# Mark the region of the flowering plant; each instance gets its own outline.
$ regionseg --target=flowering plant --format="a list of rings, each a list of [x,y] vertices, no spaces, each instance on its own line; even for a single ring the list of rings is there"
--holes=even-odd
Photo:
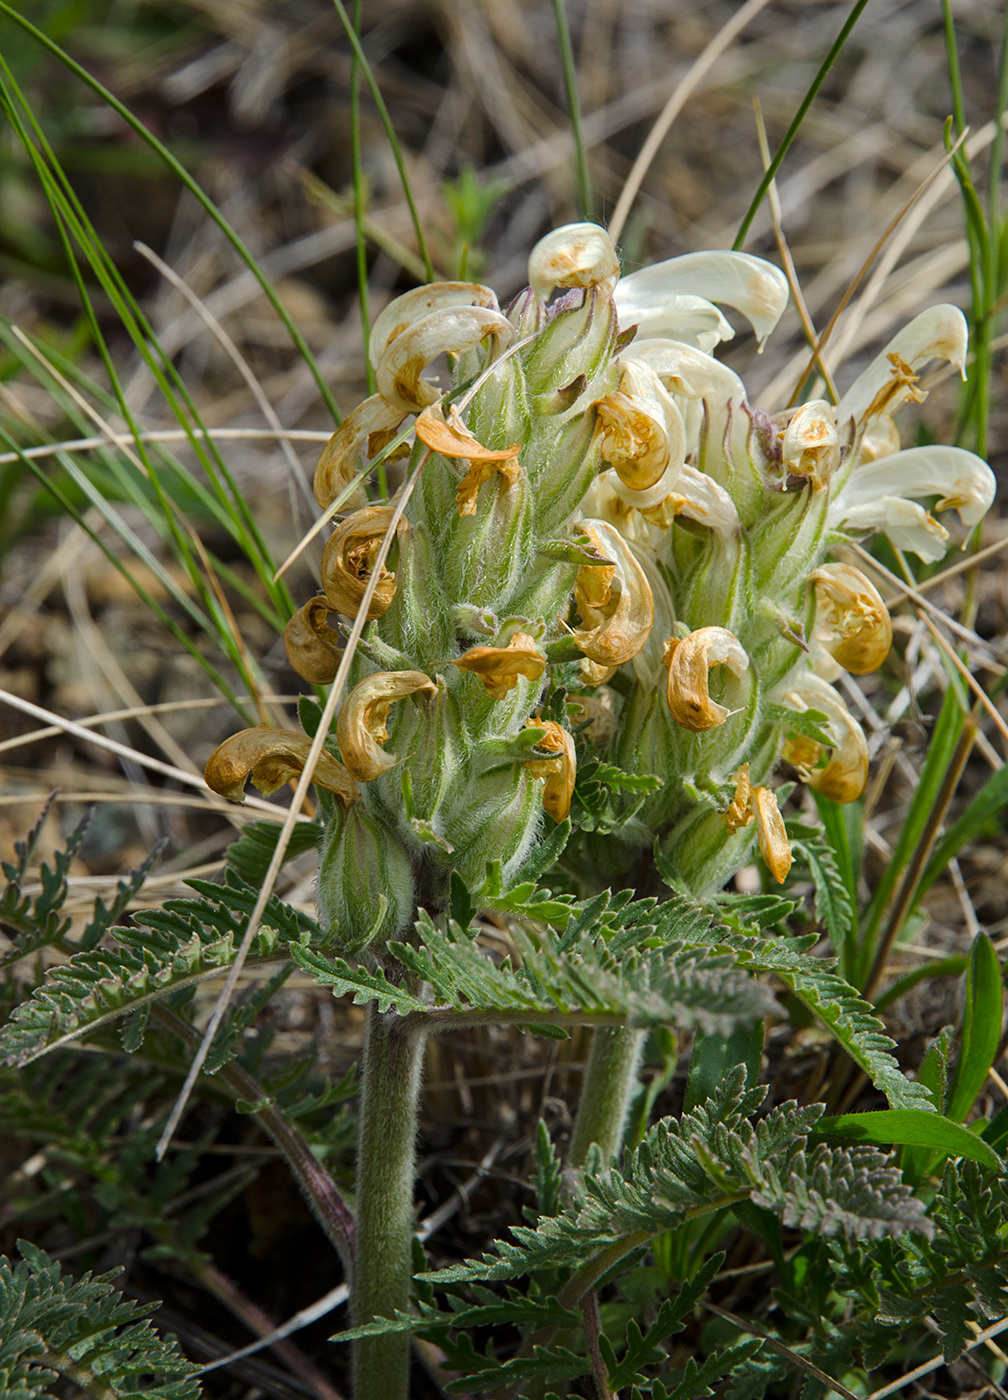
[[[835,406],[817,399],[776,415],[750,404],[741,380],[710,353],[731,331],[717,304],[740,308],[763,341],[787,302],[785,278],[761,259],[727,252],[688,256],[621,278],[615,250],[602,228],[580,223],[548,234],[530,255],[529,285],[504,312],[486,286],[433,283],[392,301],[369,338],[377,391],[346,419],[320,456],[315,495],[327,513],[350,506],[324,546],[321,590],[292,617],[284,637],[290,662],[307,680],[324,684],[345,673],[349,685],[313,776],[335,798],[323,839],[316,899],[334,962],[294,947],[294,957],[317,976],[368,1001],[353,1273],[356,1400],[405,1395],[415,1119],[424,1039],[440,1029],[518,1018],[528,1026],[582,1020],[597,1027],[568,1167],[606,1168],[621,1146],[646,1026],[668,1023],[670,993],[628,995],[622,1016],[554,993],[549,1012],[492,972],[466,925],[480,910],[523,910],[560,930],[554,964],[589,975],[618,936],[596,923],[593,951],[569,943],[575,905],[529,901],[529,879],[563,856],[567,877],[583,897],[628,880],[649,911],[662,886],[693,899],[714,894],[749,860],[754,841],[773,880],[785,881],[793,858],[779,798],[781,762],[826,799],[848,804],[864,791],[870,760],[865,736],[834,684],[843,671],[862,675],[884,662],[893,638],[887,606],[868,576],[836,551],[874,529],[927,561],[940,557],[949,535],[922,500],[976,525],[994,498],[994,475],[978,456],[951,447],[901,450],[892,411],[920,394],[918,370],[935,357],[964,365],[966,321],[949,305],[919,315],[864,371]],[[226,739],[207,762],[207,782],[237,799],[247,774],[267,794],[304,768],[307,736],[259,728]],[[837,1220],[804,1213],[806,1227],[844,1235],[930,1230],[905,1188],[886,1176],[888,1206]],[[360,491],[376,459],[405,451],[408,432],[415,438],[396,496],[375,506]],[[934,1109],[870,1053],[862,1061],[895,1105]],[[650,972],[654,993],[684,947],[652,933],[635,950],[665,948]],[[728,1022],[750,1022],[770,1004],[756,984],[737,998]],[[367,622],[349,665],[330,615]],[[600,815],[578,774],[605,774],[615,799]],[[451,385],[442,390],[423,371],[444,354],[452,359]],[[683,996],[672,997],[678,1026],[706,1024]],[[860,1162],[874,1192],[888,1168],[874,1158]],[[751,1182],[752,1199],[794,1208]],[[534,942],[521,947],[522,973],[535,968]],[[690,973],[717,976],[717,956]]]

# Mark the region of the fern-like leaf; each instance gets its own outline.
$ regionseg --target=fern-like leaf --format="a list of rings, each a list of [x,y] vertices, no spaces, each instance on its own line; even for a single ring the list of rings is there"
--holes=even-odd
[[[451,922],[444,933],[424,914],[416,925],[418,943],[391,945],[396,959],[431,987],[439,1008],[528,1023],[565,1019],[624,1023],[637,1026],[672,1024],[728,1033],[737,1022],[755,1020],[774,1004],[766,989],[737,969],[732,958],[670,943],[658,948],[614,948],[603,938],[584,936],[573,946],[547,928],[537,935],[517,929],[513,935],[519,955],[518,966],[493,964],[474,940]],[[430,1011],[431,1026],[436,1029],[438,1010]]]
[[[871,1007],[835,970],[835,960],[809,956],[805,950],[813,940],[789,940],[717,931],[714,940],[717,947],[733,952],[741,965],[756,973],[775,975],[808,1007],[895,1108],[917,1108],[934,1112],[934,1105],[924,1085],[907,1080],[892,1052],[895,1045]]]
[[[62,849],[54,855],[52,865],[43,862],[38,875],[40,890],[33,898],[22,893],[43,827],[55,799],[55,792],[47,802],[38,820],[24,841],[15,843],[16,861],[0,863],[6,883],[0,894],[0,930],[10,939],[12,947],[0,957],[0,968],[46,947],[60,944],[70,929],[70,919],[61,913],[68,889],[67,878],[73,860],[86,832],[91,816],[90,809],[82,818]]]
[[[764,1089],[746,1089],[741,1068],[727,1078],[707,1103],[678,1120],[662,1119],[621,1167],[603,1173],[587,1170],[578,1177],[576,1199],[558,1215],[542,1219],[536,1228],[512,1227],[516,1243],[498,1242],[498,1254],[431,1274],[444,1282],[495,1281],[554,1267],[578,1268],[621,1244],[630,1249],[692,1217],[729,1207],[737,1201],[752,1200],[799,1228],[853,1239],[911,1232],[931,1233],[922,1205],[903,1184],[889,1161],[872,1148],[833,1151],[818,1147],[806,1154],[806,1136],[821,1112],[821,1106],[780,1105],[754,1125],[747,1120],[763,1099]]]
[[[819,830],[803,827],[796,829],[790,828],[792,854],[807,863],[814,887],[814,908],[816,916],[829,936],[833,949],[842,949],[853,930],[856,916],[847,887],[841,874],[832,848]]]
[[[0,1059],[20,1066],[115,1018],[134,1012],[157,999],[216,974],[232,964],[257,893],[232,875],[224,886],[192,881],[203,899],[169,901],[163,909],[136,915],[135,922],[145,927],[114,930],[118,945],[76,954],[66,964],[51,968],[32,996],[18,1006],[0,1033]],[[313,921],[273,896],[268,903],[250,951],[249,964],[285,956],[290,945],[319,932]]]
[[[139,1306],[124,1299],[109,1283],[119,1270],[96,1277],[86,1274],[80,1280],[64,1277],[59,1265],[30,1243],[18,1243],[24,1260],[14,1266],[0,1255],[0,1391],[6,1400],[56,1400],[49,1387],[62,1377],[75,1383],[85,1392],[131,1400],[198,1400],[202,1390],[191,1374],[199,1368],[183,1357],[174,1339],[160,1337],[146,1316],[156,1305]]]

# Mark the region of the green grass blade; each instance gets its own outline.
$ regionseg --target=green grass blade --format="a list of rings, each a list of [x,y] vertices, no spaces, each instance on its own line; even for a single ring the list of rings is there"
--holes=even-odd
[[[375,103],[394,157],[402,186],[413,224],[419,251],[422,257],[428,281],[432,282],[437,279],[430,257],[420,218],[415,203],[402,151],[386,105],[362,47],[360,40],[341,0],[332,0],[355,55],[360,65]]]
[[[0,16],[6,16],[44,48],[122,118],[140,139],[149,146],[195,198],[218,227],[257,281],[290,335],[295,347],[312,374],[327,407],[337,424],[341,421],[341,415],[310,349],[252,253],[215,204],[185,168],[137,117],[91,74],[73,59],[56,43],[4,0],[0,0]]]
[[[961,955],[924,963],[893,982],[875,1001],[876,1010],[880,1012],[897,1001],[903,995],[921,982],[935,977],[959,976],[966,970],[967,959]]]
[[[821,1118],[815,1127],[810,1137],[870,1143],[881,1146],[898,1145],[929,1149],[946,1157],[963,1157],[975,1161],[990,1170],[1001,1172],[1004,1164],[991,1146],[981,1138],[949,1117],[919,1109],[891,1109]]]
[[[230,474],[211,434],[207,433],[185,385],[103,247],[45,137],[0,57],[0,62],[12,91],[0,93],[3,107],[36,170],[53,215],[93,341],[105,365],[114,393],[114,404],[130,426],[137,451],[154,484],[159,506],[172,528],[176,551],[189,571],[195,586],[200,587],[199,573],[183,534],[173,525],[174,515],[150,462],[120,386],[113,359],[109,353],[90,296],[69,245],[70,237],[80,248],[182,428],[230,520],[228,529],[250,560],[276,606],[286,616],[294,609],[285,584],[274,584],[275,565],[244,498]],[[16,100],[25,111],[28,127],[22,119]]]
[[[361,143],[360,110],[360,91],[361,63],[356,48],[352,56],[350,98],[350,125],[357,273],[363,345],[367,346],[370,336],[370,313],[368,293],[368,278],[364,224],[365,188]],[[353,18],[354,32],[360,36],[362,0],[355,0]],[[369,395],[375,393],[374,369],[366,358],[366,375]]]
[[[929,860],[917,890],[916,898],[917,902],[942,873],[950,861],[956,857],[973,838],[979,835],[987,826],[1008,804],[1008,767],[995,772],[973,799],[963,814],[946,833],[936,847]]]
[[[232,704],[248,724],[254,720],[239,700],[233,687],[130,571],[118,553],[110,548],[56,482],[51,479],[33,459],[26,456],[18,444],[0,426],[0,441],[11,451],[17,453],[22,464],[53,497],[63,512],[79,526],[98,547],[113,566],[134,590],[143,603],[184,649],[196,660],[215,686]],[[139,559],[148,566],[173,598],[203,630],[215,635],[209,620],[195,606],[156,559],[116,516],[110,519],[106,514],[107,521]],[[75,463],[68,457],[64,465],[84,491],[92,488]],[[107,503],[99,495],[98,501],[107,508]]]
[[[843,49],[860,16],[868,4],[868,0],[856,0],[848,17],[815,76],[764,175],[750,205],[743,218],[733,245],[734,250],[740,250],[755,216],[825,80]]]
[[[961,1123],[972,1108],[985,1083],[997,1053],[1000,1040],[1003,1012],[1003,989],[1000,963],[990,939],[981,932],[974,941],[967,971],[965,1009],[960,1041],[960,1050],[951,1085],[946,1110],[949,1118]]]
[[[946,692],[914,795],[896,845],[862,919],[859,943],[860,983],[864,981],[875,957],[875,940],[884,914],[899,880],[904,873],[913,851],[925,831],[949,764],[965,722],[967,711],[954,685],[950,684]]]
[[[579,216],[582,220],[590,218],[593,200],[577,82],[577,75],[569,28],[563,0],[552,0],[572,134],[575,147],[577,180],[579,199]]]

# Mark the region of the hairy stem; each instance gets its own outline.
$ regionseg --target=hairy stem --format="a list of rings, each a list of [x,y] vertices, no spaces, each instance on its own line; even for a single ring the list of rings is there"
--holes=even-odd
[[[598,1143],[607,1163],[619,1152],[643,1046],[645,1032],[623,1026],[598,1028],[595,1032],[585,1073],[577,1116],[568,1155],[568,1166],[577,1167],[584,1165],[591,1143]]]
[[[355,1326],[409,1310],[416,1124],[425,1036],[406,1033],[401,1016],[379,1012],[376,1003],[369,1004],[362,1063],[362,1095],[357,1177],[355,1269],[351,1291],[352,1320]],[[356,1340],[353,1355],[354,1400],[406,1400],[409,1381],[409,1335],[393,1334]]]

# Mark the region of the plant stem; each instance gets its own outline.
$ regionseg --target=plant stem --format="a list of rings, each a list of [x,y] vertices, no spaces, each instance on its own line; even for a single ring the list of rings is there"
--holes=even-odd
[[[351,1290],[352,1319],[355,1326],[408,1311],[410,1296],[416,1122],[425,1036],[406,1032],[402,1018],[392,1013],[381,1013],[373,1001],[368,1008],[362,1064],[362,1095],[357,1177],[355,1270]],[[406,1400],[409,1382],[409,1334],[393,1334],[356,1340],[353,1355],[354,1400]]]
[[[339,1254],[347,1275],[352,1271],[355,1227],[353,1217],[334,1182],[303,1136],[268,1099],[260,1085],[236,1062],[232,1061],[221,1067],[218,1075],[236,1097],[257,1106],[254,1111],[259,1123],[283,1154],[303,1191],[310,1208]],[[195,1030],[161,1003],[155,1003],[154,1015],[190,1048],[198,1046],[199,1038]]]
[[[596,1030],[586,1068],[577,1116],[568,1155],[568,1166],[579,1167],[584,1165],[591,1143],[599,1143],[606,1164],[616,1155],[622,1144],[625,1125],[644,1042],[645,1031],[626,1027],[605,1027]]]

